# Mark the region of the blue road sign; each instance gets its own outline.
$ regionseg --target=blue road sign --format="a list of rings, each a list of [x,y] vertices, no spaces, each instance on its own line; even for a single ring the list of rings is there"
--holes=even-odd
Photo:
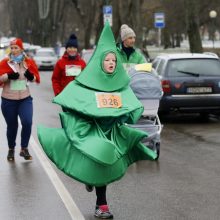
[[[165,16],[163,12],[158,12],[160,13],[155,13],[154,16],[154,24],[155,28],[164,28],[165,26]]]
[[[103,13],[104,25],[106,21],[108,21],[110,25],[111,27],[112,25],[112,16],[113,18],[112,13],[113,9],[112,11],[112,6],[110,5],[107,5],[103,6]]]
[[[103,6],[103,14],[112,14],[112,6],[110,5],[105,5],[107,6]]]

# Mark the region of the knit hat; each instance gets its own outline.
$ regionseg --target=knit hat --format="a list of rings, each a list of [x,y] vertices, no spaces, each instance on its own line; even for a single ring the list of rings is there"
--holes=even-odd
[[[123,41],[128,38],[131,37],[136,37],[135,33],[134,32],[128,25],[124,24],[123,24],[120,29],[121,39]]]
[[[13,40],[10,42],[10,45],[15,45],[19,46],[22,50],[24,50],[23,45],[23,43],[21,39],[19,38],[17,38]]]
[[[77,37],[76,38],[75,34],[71,34],[67,42],[66,41],[66,45],[65,48],[72,47],[78,48],[78,44]]]

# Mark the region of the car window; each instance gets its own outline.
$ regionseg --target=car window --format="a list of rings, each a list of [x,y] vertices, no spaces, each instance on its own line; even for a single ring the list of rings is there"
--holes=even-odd
[[[156,58],[155,58],[152,63],[152,67],[156,70],[161,60],[162,59]]]
[[[165,63],[165,60],[161,60],[161,61],[158,66],[157,71],[159,75],[162,75],[163,67]]]
[[[183,59],[179,60],[173,60],[169,61],[168,66],[166,72],[168,76],[175,76],[184,77],[188,75],[192,75],[197,76],[201,75],[212,76],[220,76],[220,61],[216,59]]]
[[[160,59],[156,59],[158,58],[154,59],[152,63],[152,67],[155,69],[157,69],[157,67],[159,63]]]

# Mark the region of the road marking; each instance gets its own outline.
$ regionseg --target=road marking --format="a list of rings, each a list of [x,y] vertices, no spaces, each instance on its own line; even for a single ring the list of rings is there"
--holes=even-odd
[[[63,202],[70,215],[72,219],[73,220],[85,220],[85,219],[79,209],[76,205],[76,204],[73,200],[70,194],[56,173],[53,168],[49,161],[45,155],[45,154],[41,148],[37,143],[32,135],[31,134],[30,140],[29,142],[32,147],[32,148],[41,164],[43,168],[47,174],[52,183]],[[0,121],[0,125],[2,125],[4,124],[2,115],[0,115],[1,120]],[[21,123],[19,119],[19,126],[21,129]],[[0,101],[1,103],[1,99]]]
[[[51,181],[62,200],[68,211],[70,215],[73,220],[85,220],[85,219],[73,200],[70,194],[54,170],[52,166],[47,158],[43,152],[43,150],[42,150],[34,139],[32,135],[30,139],[30,144],[32,147],[41,164]]]

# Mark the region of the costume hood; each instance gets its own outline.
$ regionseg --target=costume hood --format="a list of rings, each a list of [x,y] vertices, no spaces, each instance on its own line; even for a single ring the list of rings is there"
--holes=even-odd
[[[129,81],[129,77],[124,69],[120,58],[117,54],[116,44],[110,25],[106,22],[100,37],[99,41],[92,57],[85,69],[81,73],[76,79],[76,81],[85,86],[95,90],[110,92],[119,90],[128,85]],[[115,71],[111,74],[106,73],[103,67],[103,63],[105,56],[110,52],[115,54],[117,61]]]

